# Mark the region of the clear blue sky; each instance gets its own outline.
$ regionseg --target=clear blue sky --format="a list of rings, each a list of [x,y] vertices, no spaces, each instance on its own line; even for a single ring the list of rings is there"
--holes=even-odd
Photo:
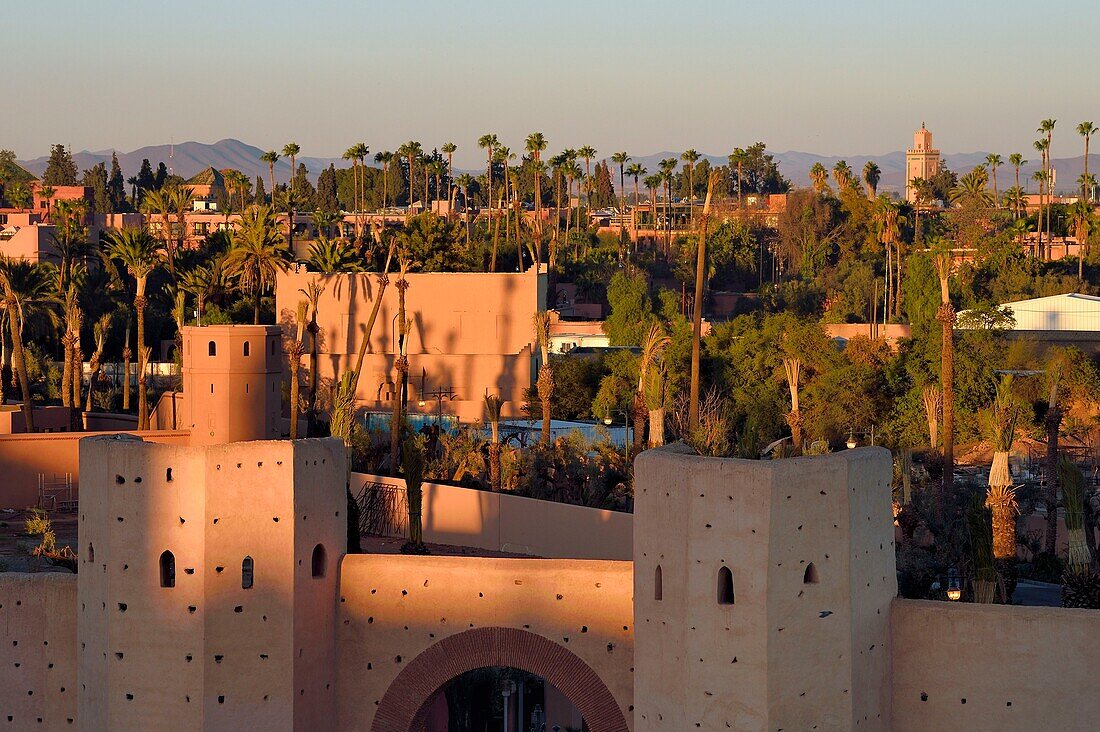
[[[603,155],[622,148],[639,155],[691,147],[716,155],[761,139],[773,150],[800,150],[828,154],[875,154],[904,148],[923,119],[946,152],[982,150],[1030,152],[1041,118],[1056,117],[1055,157],[1079,154],[1080,142],[1072,128],[1084,118],[1100,122],[1100,82],[1085,73],[1100,33],[1100,7],[1086,0],[1017,1],[761,0],[559,0],[550,3],[521,0],[219,0],[56,0],[50,3],[11,2],[4,10],[3,114],[0,118],[0,147],[14,148],[20,157],[38,156],[59,140],[77,149],[131,149],[148,144],[233,137],[267,148],[295,139],[307,155],[336,155],[358,140],[377,152],[414,137],[430,149],[451,139],[459,145],[456,164],[477,165],[476,136],[491,131],[516,150],[532,129],[546,133],[552,150],[591,143]]]

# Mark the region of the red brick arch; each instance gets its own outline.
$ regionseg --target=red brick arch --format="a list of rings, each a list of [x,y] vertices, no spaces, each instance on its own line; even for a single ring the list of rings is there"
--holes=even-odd
[[[516,668],[542,677],[568,698],[580,711],[587,726],[593,732],[630,732],[623,712],[613,695],[593,669],[580,658],[562,646],[540,635],[520,629],[500,627],[487,627],[465,631],[439,641],[414,658],[395,678],[378,704],[371,732],[418,732],[424,728],[428,699],[452,679],[471,670],[496,666]]]

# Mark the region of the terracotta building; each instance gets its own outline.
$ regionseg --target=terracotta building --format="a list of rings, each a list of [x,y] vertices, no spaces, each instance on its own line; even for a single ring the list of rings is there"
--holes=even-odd
[[[526,391],[534,382],[533,332],[532,319],[536,311],[545,310],[546,276],[530,271],[523,273],[412,273],[407,276],[406,308],[411,324],[408,337],[409,383],[408,408],[410,412],[455,414],[466,422],[482,418],[484,394],[495,394],[503,398],[505,415],[518,415]],[[320,377],[325,382],[354,367],[366,322],[379,287],[375,274],[324,275],[302,271],[279,274],[276,289],[277,320],[290,334],[303,293],[312,282],[324,287],[318,306]],[[398,294],[391,274],[368,346],[356,402],[364,409],[388,414],[400,391],[396,373]],[[453,396],[435,397],[440,389],[453,391]],[[303,358],[304,370],[309,358]]]

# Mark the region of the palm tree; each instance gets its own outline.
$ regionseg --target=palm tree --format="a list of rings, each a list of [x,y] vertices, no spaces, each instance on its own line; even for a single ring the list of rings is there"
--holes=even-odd
[[[1077,131],[1084,139],[1084,167],[1083,174],[1086,180],[1089,178],[1089,144],[1091,136],[1098,130],[1090,121],[1080,122],[1077,127]],[[1091,192],[1087,187],[1083,192],[1083,196],[1086,203],[1090,202]]]
[[[1038,236],[1036,254],[1040,259],[1045,258],[1043,244],[1043,215],[1044,193],[1048,178],[1044,163],[1043,168],[1034,172],[1031,178],[1039,183],[1039,199],[1038,214],[1036,228]],[[1038,141],[1035,145],[1039,145]]]
[[[532,132],[526,137],[525,146],[533,161],[534,193],[534,206],[536,226],[536,236],[541,239],[541,181],[543,173],[543,167],[541,163],[541,155],[547,146],[547,138],[540,132]]]
[[[419,142],[410,140],[401,146],[396,153],[399,157],[405,157],[408,167],[408,210],[411,214],[412,207],[415,196],[415,187],[414,162],[422,157],[422,148]],[[426,206],[426,201],[423,201],[422,207]]]
[[[986,164],[988,165],[993,185],[993,194],[994,206],[999,200],[997,180],[997,176],[996,172],[998,167],[1002,166],[1004,162],[1002,157],[999,154],[991,153],[987,155]]]
[[[382,208],[385,209],[388,204],[388,181],[390,165],[394,158],[394,154],[389,151],[383,151],[375,154],[374,158],[376,163],[378,163],[382,166],[383,182],[383,195]]]
[[[489,467],[490,487],[493,492],[501,492],[501,445],[499,433],[499,428],[501,416],[502,402],[498,396],[486,394],[484,398],[487,418],[491,432],[491,439],[488,447],[489,457]]]
[[[1002,197],[1002,203],[1004,207],[1013,210],[1014,214],[1014,220],[1020,220],[1015,218],[1018,214],[1026,205],[1027,197],[1025,191],[1018,187],[1013,187],[1005,191]]]
[[[453,154],[457,149],[457,145],[452,142],[447,142],[441,146],[441,152],[447,156],[447,160],[446,173],[448,181],[446,200],[451,201],[454,180],[453,167]]]
[[[864,182],[866,187],[868,198],[873,201],[877,196],[877,189],[881,176],[881,171],[878,165],[873,161],[868,161],[865,165],[862,172]]]
[[[1017,190],[1022,192],[1020,185],[1020,167],[1027,162],[1020,153],[1012,153],[1009,157],[1009,163],[1014,167],[1015,187]],[[1022,208],[1020,205],[1021,201],[1018,200],[1014,209],[1014,217],[1019,217]]]
[[[695,165],[701,156],[695,149],[689,149],[681,154],[681,160],[685,162],[685,166],[688,177],[689,221],[691,225],[694,225],[693,204],[694,199],[693,170]]]
[[[879,240],[883,245],[887,255],[887,281],[888,285],[887,302],[887,313],[895,317],[900,314],[901,272],[901,247],[902,243],[901,228],[906,218],[900,215],[900,208],[884,193],[875,199],[874,219],[877,225]]]
[[[702,330],[702,315],[704,283],[706,272],[706,255],[708,223],[713,192],[720,175],[718,171],[712,170],[709,177],[707,192],[702,213],[701,230],[697,246],[694,301],[693,306],[693,325],[689,393],[688,428],[693,430],[699,427],[701,346]]]
[[[816,162],[811,168],[809,173],[811,180],[813,190],[819,195],[824,195],[830,191],[829,182],[829,175],[828,171],[821,162]],[[740,197],[740,187],[739,189],[739,199]]]
[[[397,351],[394,364],[397,375],[396,383],[398,391],[395,397],[390,427],[390,467],[392,475],[396,475],[400,460],[400,439],[405,417],[404,413],[407,390],[409,367],[407,355],[407,337],[410,321],[406,316],[406,292],[409,286],[406,276],[411,263],[406,259],[402,259],[399,264],[399,273],[395,286],[398,292],[397,333]]]
[[[737,192],[738,208],[742,208],[742,188],[743,168],[744,164],[748,162],[749,157],[747,152],[744,148],[736,147],[728,157],[730,166],[736,168],[737,174]],[[819,163],[816,167],[820,167],[823,172],[824,168]]]
[[[92,410],[94,389],[102,368],[103,355],[112,319],[112,313],[104,313],[96,322],[93,327],[93,332],[96,348],[90,359],[90,370],[88,387],[84,409],[87,413]]]
[[[550,325],[550,314],[546,310],[534,313],[533,322],[536,344],[540,351],[541,363],[537,379],[537,389],[542,409],[542,419],[541,442],[545,447],[551,443],[552,434],[551,427],[551,400],[554,387],[554,375],[549,363]]]
[[[305,261],[312,271],[329,274],[359,272],[363,270],[362,258],[359,252],[351,242],[343,238],[331,239],[325,236],[321,236],[309,245]]]
[[[224,254],[212,259],[209,264],[194,266],[182,272],[180,279],[180,286],[182,290],[195,298],[195,308],[198,314],[198,323],[202,325],[202,320],[205,315],[206,304],[210,298],[214,296],[222,284],[221,270],[224,259]]]
[[[622,236],[623,226],[622,222],[625,211],[625,202],[626,198],[625,189],[625,165],[632,159],[626,151],[615,152],[611,157],[612,161],[619,166],[620,178],[619,192],[620,224],[620,239]]]
[[[913,207],[914,215],[914,241],[923,241],[923,233],[920,224],[920,208],[931,200],[932,194],[931,184],[927,179],[921,178],[915,178],[910,181],[910,186],[913,192],[914,198],[914,203]]]
[[[145,292],[149,277],[160,264],[162,255],[158,242],[142,227],[116,230],[108,234],[107,254],[111,259],[119,260],[136,282],[134,302],[137,324],[138,370],[138,430],[149,430],[146,375],[151,349],[145,345],[145,312],[148,302]]]
[[[52,275],[50,266],[43,263],[33,263],[23,260],[12,260],[0,254],[0,293],[7,316],[8,328],[12,344],[12,368],[22,392],[22,409],[26,432],[35,432],[31,388],[23,342],[23,332],[27,313],[37,305],[52,298]]]
[[[174,250],[171,220],[175,210],[174,203],[168,187],[166,186],[159,189],[147,191],[143,198],[142,207],[147,215],[158,215],[161,219],[161,231],[164,241],[164,250],[167,254],[170,272],[175,276],[174,263]]]
[[[274,200],[275,187],[274,174],[274,166],[280,158],[279,154],[275,150],[270,150],[262,154],[260,158],[262,162],[266,162],[269,166],[270,195],[272,203]],[[292,171],[292,179],[293,177],[293,169]]]
[[[51,220],[51,214],[52,200],[55,194],[55,190],[53,186],[47,185],[43,185],[39,190],[39,194],[47,203],[45,220]]]
[[[469,251],[470,245],[470,218],[469,213],[470,209],[469,202],[469,188],[473,181],[473,177],[468,174],[464,173],[459,175],[455,181],[455,184],[462,193],[463,197],[463,206],[465,214],[465,240],[466,250]]]
[[[639,163],[633,163],[625,169],[626,175],[630,176],[633,180],[634,186],[634,204],[632,214],[632,229],[637,227],[636,213],[639,203],[639,179],[647,173],[647,169]]]
[[[1077,258],[1078,270],[1078,279],[1079,285],[1083,283],[1083,265],[1094,218],[1094,214],[1091,206],[1086,200],[1080,199],[1072,207],[1070,213],[1074,234],[1078,244],[1078,254]]]
[[[988,479],[988,490],[985,503],[992,513],[993,547],[994,560],[1006,581],[1006,585],[1012,585],[1011,579],[1014,575],[1017,552],[1016,529],[1016,519],[1018,509],[1013,482],[1009,468],[1009,458],[1015,436],[1015,428],[1020,411],[1012,396],[1013,375],[1007,374],[1002,376],[996,388],[994,400],[989,413],[988,430],[993,444],[994,452]]]
[[[282,152],[283,156],[290,158],[290,182],[288,188],[291,192],[295,192],[295,182],[297,174],[296,163],[296,156],[300,151],[300,147],[294,142],[290,142],[283,146]],[[271,190],[274,192],[274,185]]]
[[[253,205],[242,213],[238,228],[232,234],[232,243],[224,263],[224,270],[241,291],[251,295],[253,300],[253,323],[258,325],[260,321],[260,303],[263,292],[274,287],[277,273],[287,271],[291,261],[291,255],[277,229],[273,210],[269,207]]]
[[[586,145],[577,149],[577,156],[585,161],[585,176],[590,179],[591,175],[591,170],[590,165],[591,159],[595,158],[597,154],[597,150],[591,146]]]
[[[951,202],[960,205],[970,204],[985,207],[992,206],[995,202],[995,196],[987,190],[988,174],[983,166],[979,166],[960,178],[957,185],[950,192]]]
[[[954,420],[954,364],[953,331],[956,319],[956,313],[950,299],[949,282],[953,266],[953,258],[949,243],[943,239],[933,242],[934,262],[940,289],[940,305],[936,317],[941,323],[941,382],[940,387],[942,395],[942,437],[943,473],[937,509],[942,512],[943,500],[949,493],[953,484]]]
[[[663,177],[658,173],[646,176],[642,181],[649,192],[651,214],[651,226],[653,233],[654,239],[656,239],[658,225],[657,220],[657,192],[662,185]]]
[[[406,486],[406,494],[408,514],[408,543],[401,548],[403,552],[418,554],[427,553],[423,540],[422,517],[423,493],[423,484],[425,461],[420,440],[416,437],[409,437],[402,442],[400,456],[400,463]]]
[[[306,296],[309,309],[309,320],[306,328],[310,335],[310,354],[309,365],[310,375],[307,400],[307,437],[317,434],[317,394],[319,382],[320,330],[317,320],[319,300],[327,285],[315,279],[308,282],[306,288],[298,290]],[[341,385],[351,387],[351,392],[341,396],[351,401],[348,408],[353,408],[355,389],[357,385],[357,376],[352,374],[346,382],[342,381]],[[368,325],[368,338],[374,322],[373,316]],[[379,306],[375,305],[373,311],[375,315]],[[356,368],[362,368],[360,363]]]
[[[487,185],[486,206],[489,212],[489,217],[491,221],[493,208],[492,189],[492,181],[493,177],[492,172],[495,153],[495,149],[498,144],[497,136],[494,134],[484,134],[478,140],[478,147],[486,150],[487,158],[486,179]],[[489,271],[494,271],[495,266],[492,266]],[[495,255],[493,259],[495,263]]]
[[[299,379],[301,360],[304,350],[304,343],[303,338],[306,325],[309,305],[308,301],[299,301],[296,314],[296,331],[294,339],[289,339],[285,346],[285,350],[288,357],[290,368],[290,427],[289,436],[291,440],[298,439],[300,388]]]
[[[662,159],[659,164],[662,179],[665,189],[666,231],[666,251],[671,250],[672,214],[671,203],[672,203],[671,184],[675,169],[678,164],[678,159],[674,157]]]
[[[1061,407],[1062,383],[1073,361],[1070,353],[1066,348],[1056,347],[1048,350],[1044,371],[1045,379],[1048,390],[1047,410],[1044,420],[1046,434],[1045,479],[1045,499],[1047,514],[1047,523],[1045,535],[1045,551],[1053,557],[1057,547],[1059,474],[1058,469],[1058,446],[1060,427],[1063,416]]]
[[[1046,135],[1045,158],[1045,169],[1047,173],[1047,198],[1046,227],[1047,239],[1049,243],[1051,239],[1051,203],[1053,195],[1054,176],[1052,170],[1052,162],[1051,158],[1052,146],[1052,136],[1056,123],[1055,119],[1049,118],[1042,121],[1037,131]]]
[[[636,456],[643,448],[643,436],[647,417],[650,422],[650,445],[654,445],[658,431],[662,432],[659,440],[663,443],[663,399],[654,399],[653,410],[649,409],[646,396],[652,375],[651,371],[659,368],[662,354],[671,343],[671,339],[660,324],[654,323],[643,340],[639,364],[638,386],[634,397],[633,412],[634,429],[633,450]]]
[[[841,193],[854,185],[854,174],[850,167],[845,160],[840,160],[834,165],[833,172],[833,176],[838,188],[838,193]]]
[[[578,163],[574,160],[568,161],[564,170],[568,181],[568,187],[567,194],[569,198],[567,228],[567,232],[573,228],[573,214],[572,191],[574,180],[578,183],[578,189],[577,224],[579,227],[580,211],[580,183],[583,176],[583,172]]]
[[[361,208],[359,197],[358,170],[359,164],[357,145],[353,145],[346,150],[342,156],[343,160],[348,160],[352,163],[353,183],[353,197],[352,206],[356,213],[356,220],[358,224],[358,212]]]

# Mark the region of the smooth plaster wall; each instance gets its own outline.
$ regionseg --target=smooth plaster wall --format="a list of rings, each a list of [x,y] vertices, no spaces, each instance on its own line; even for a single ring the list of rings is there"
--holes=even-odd
[[[470,629],[494,626],[521,628],[556,642],[595,669],[618,703],[629,725],[632,718],[634,653],[633,649],[632,566],[629,562],[378,555],[346,555],[342,561],[338,613],[338,728],[342,730],[370,730],[377,706],[401,669],[438,641]]]
[[[410,273],[406,299],[407,315],[412,321],[407,349],[409,360],[409,411],[435,414],[437,403],[420,394],[421,374],[425,371],[429,389],[449,386],[457,393],[454,400],[443,400],[443,411],[470,421],[483,417],[483,394],[496,393],[505,401],[504,412],[510,416],[518,413],[524,389],[533,384],[534,372],[532,315],[545,307],[546,275],[529,271],[522,273]],[[326,285],[318,306],[321,378],[330,379],[353,365],[378,287],[376,274],[323,275],[303,271],[279,274],[276,289],[277,321],[289,331],[295,326],[297,303],[304,298],[300,291],[314,281]],[[365,359],[356,400],[368,409],[385,409],[392,405],[381,388],[395,377],[396,332],[394,323],[398,310],[397,275],[391,272]],[[422,410],[416,405],[422,397],[428,402]],[[308,356],[303,358],[303,373],[308,367]]]
[[[1027,731],[1037,730],[1082,731],[1096,729],[1100,706],[1097,682],[1100,677],[1100,612],[1092,610],[952,603],[895,599],[891,616],[893,672],[893,731],[904,732],[937,729]]]
[[[423,512],[422,519],[425,540],[429,542],[471,547],[550,558],[632,560],[633,514],[539,500],[513,495],[424,482]],[[353,490],[357,490],[366,482],[383,483],[404,489],[404,480],[370,474],[352,473]],[[390,520],[399,530],[398,535],[404,535],[408,521],[403,502]]]
[[[76,628],[77,578],[72,574],[51,572],[34,574],[0,573],[0,730],[43,729],[47,730],[74,729],[77,709],[77,633]]]
[[[241,443],[207,447],[180,447],[149,444],[132,437],[98,437],[80,443],[86,486],[80,514],[81,571],[79,575],[81,724],[86,729],[231,728],[309,729],[331,719],[334,710],[336,562],[346,540],[342,514],[346,509],[343,487],[346,465],[342,443],[335,439]],[[165,549],[175,556],[175,587],[161,587],[158,560]],[[313,578],[310,558],[315,545],[325,545],[326,565],[323,577]],[[242,562],[248,556],[254,561],[254,587],[242,587]]]
[[[36,504],[39,474],[44,474],[48,480],[71,472],[75,496],[79,482],[79,442],[82,438],[99,434],[118,434],[114,432],[63,432],[61,433],[0,435],[0,509],[7,508],[21,510]],[[156,431],[140,433],[146,441],[185,446],[190,440],[188,431]]]
[[[183,421],[176,423],[191,431],[191,445],[205,445],[250,440],[275,439],[281,437],[282,393],[281,389],[283,352],[281,341],[282,330],[276,326],[218,325],[184,327],[181,332],[184,355],[182,374],[183,389],[187,397],[182,403]]]
[[[879,449],[853,450],[827,457],[764,461],[699,458],[676,446],[644,452],[636,461],[635,551],[636,675],[636,725],[644,730],[723,729],[846,729],[855,725],[884,730],[888,723],[888,603],[894,594],[889,454]],[[719,604],[719,573],[724,566],[733,572],[734,604]],[[848,538],[858,531],[861,540],[874,540],[874,556]],[[808,563],[814,562],[819,583],[804,583]],[[865,571],[876,571],[874,582],[857,586]],[[656,593],[657,566],[661,568],[661,598]]]

